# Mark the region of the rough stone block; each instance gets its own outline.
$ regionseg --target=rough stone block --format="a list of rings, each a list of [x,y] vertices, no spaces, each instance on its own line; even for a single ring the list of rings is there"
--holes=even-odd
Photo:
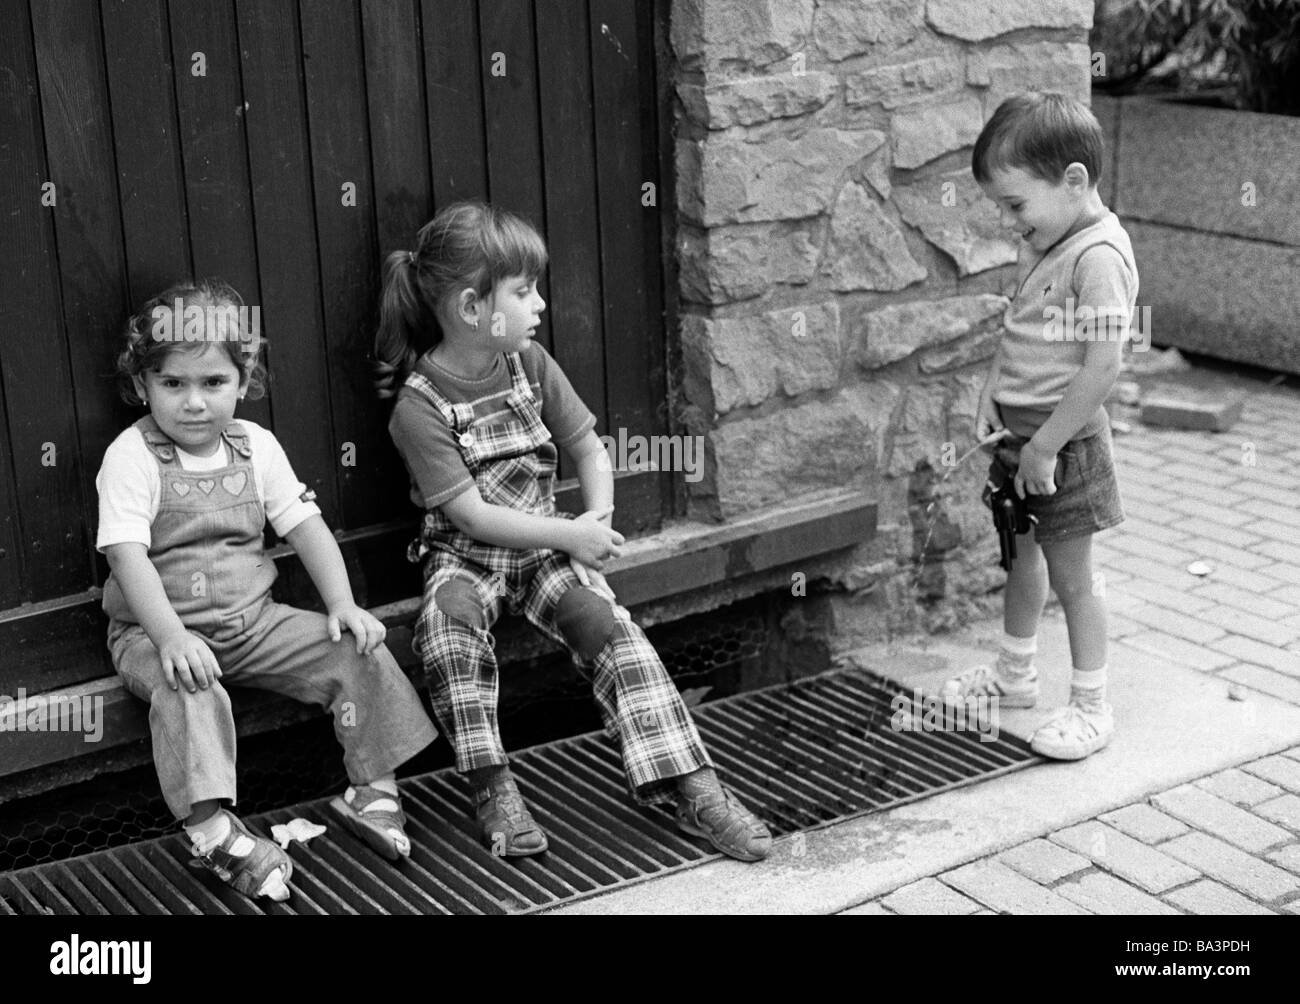
[[[1051,835],[1052,840],[1088,857],[1100,867],[1157,895],[1176,886],[1199,877],[1196,871],[1165,853],[1161,850],[1153,848],[1098,822],[1094,821],[1067,828]]]
[[[819,48],[831,59],[838,60],[869,53],[876,47],[894,48],[912,40],[923,27],[924,0],[874,0],[868,4],[860,0],[820,0],[817,7],[814,29],[814,39]]]
[[[1223,916],[1262,915],[1273,915],[1273,911],[1214,881],[1205,879],[1167,894],[1168,900],[1187,912],[1198,915]]]
[[[1150,335],[1153,342],[1292,373],[1300,373],[1300,343],[1296,340],[1295,319],[1300,316],[1300,284],[1294,280],[1300,272],[1300,250],[1227,236],[1203,233],[1125,219],[1141,277],[1140,301],[1150,307],[1153,324]],[[1251,291],[1267,291],[1258,296]]]
[[[815,0],[673,0],[670,21],[670,43],[683,71],[728,69],[738,66],[764,66],[783,60],[806,47],[811,33]]]
[[[996,208],[984,195],[968,169],[962,169],[894,190],[893,196],[903,220],[921,230],[926,239],[952,258],[962,277],[1012,263],[1017,260],[1017,247],[1000,225]]]
[[[817,490],[872,483],[892,412],[902,390],[888,381],[874,381],[870,386],[845,388],[828,401],[814,400],[770,414],[724,422],[711,433],[711,454],[715,464],[718,505],[724,518]]]
[[[1153,797],[1153,801],[1158,808],[1185,821],[1190,825],[1252,852],[1259,852],[1290,839],[1290,835],[1287,831],[1189,783]]]
[[[1066,899],[1098,915],[1123,915],[1128,916],[1149,915],[1177,915],[1178,911],[1157,899],[1107,874],[1093,873],[1055,887],[1054,891]]]
[[[759,143],[713,133],[700,142],[679,142],[677,155],[679,207],[686,220],[708,227],[737,222],[757,222],[810,217],[826,211],[835,196],[843,171],[878,150],[886,138],[883,133],[873,130],[814,129],[795,139],[770,137]]]
[[[876,104],[891,109],[944,92],[961,92],[965,81],[965,54],[958,50],[848,74],[845,79],[845,103],[855,107]]]
[[[1103,815],[1100,819],[1129,835],[1146,843],[1151,844],[1177,836],[1188,831],[1188,827],[1181,822],[1160,812],[1148,805],[1139,803],[1125,807]]]
[[[1171,101],[1127,97],[1119,102],[1120,140],[1119,196],[1126,213],[1150,222],[1300,247],[1300,179],[1294,167],[1300,162],[1300,118],[1194,106]]]
[[[1194,831],[1163,844],[1162,849],[1194,867],[1205,874],[1254,899],[1270,901],[1300,889],[1300,878],[1212,836]]]
[[[1151,389],[1141,396],[1141,421],[1146,425],[1217,432],[1227,431],[1241,418],[1244,401],[1240,396],[1193,391],[1188,388],[1170,388]]]
[[[926,11],[926,22],[938,33],[971,41],[981,41],[1024,28],[1072,28],[1085,32],[1092,25],[1093,0],[1040,0],[1034,3],[1009,3],[1004,0],[929,0]]]
[[[972,145],[978,136],[983,124],[983,112],[980,100],[972,94],[963,94],[936,103],[908,106],[895,113],[892,122],[895,165],[907,169],[916,168],[946,153]]]
[[[832,289],[843,292],[864,290],[897,291],[926,278],[927,272],[911,255],[901,232],[862,185],[851,182],[844,186],[836,202],[831,220],[829,244],[821,270],[829,276]]]
[[[933,878],[926,878],[894,891],[880,902],[899,915],[970,915],[980,910],[978,904]]]
[[[777,223],[739,225],[711,230],[702,230],[684,225],[680,227],[678,240],[679,280],[683,298],[691,302],[722,304],[761,296],[777,283],[804,285],[814,277],[819,254],[818,237],[823,226],[817,219]]]
[[[986,119],[1010,95],[1029,90],[1062,92],[1085,102],[1089,100],[1091,85],[1089,50],[1085,44],[1048,41],[1029,41],[986,47],[973,56],[980,66],[979,72],[988,88],[984,95],[983,110]]]
[[[713,131],[739,125],[749,126],[781,118],[791,118],[807,114],[825,105],[833,95],[838,85],[834,75],[823,72],[777,72],[772,75],[703,86],[696,84],[679,84],[678,92],[690,117]]]
[[[682,323],[682,340],[686,359],[692,369],[706,365],[715,411],[722,415],[735,409],[759,404],[779,392],[791,397],[811,390],[832,388],[838,380],[841,357],[838,303],[832,301],[767,312],[754,317],[710,319],[689,315]]]
[[[944,874],[943,880],[969,896],[1001,912],[1016,915],[1084,915],[1087,911],[996,861],[985,860],[972,863]]]
[[[914,301],[885,307],[862,315],[852,322],[850,342],[853,361],[864,370],[874,369],[903,359],[920,349],[943,344],[982,331],[998,331],[1008,300],[992,293],[933,300]]]
[[[1004,852],[999,857],[1000,861],[1037,882],[1048,885],[1066,876],[1090,867],[1090,862],[1084,857],[1042,839],[1036,839]]]

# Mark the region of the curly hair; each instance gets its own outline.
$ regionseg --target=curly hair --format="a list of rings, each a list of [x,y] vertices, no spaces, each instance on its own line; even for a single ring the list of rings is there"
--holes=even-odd
[[[118,354],[116,369],[120,395],[127,403],[136,406],[144,404],[136,392],[134,381],[148,371],[158,371],[172,352],[201,350],[212,344],[220,344],[248,384],[247,396],[254,399],[264,396],[267,376],[261,358],[262,339],[256,323],[250,326],[245,321],[246,306],[237,291],[222,279],[208,278],[178,282],[149,299],[128,321],[125,328],[126,347]],[[197,326],[192,323],[198,317],[203,323]],[[261,312],[254,306],[254,316]]]

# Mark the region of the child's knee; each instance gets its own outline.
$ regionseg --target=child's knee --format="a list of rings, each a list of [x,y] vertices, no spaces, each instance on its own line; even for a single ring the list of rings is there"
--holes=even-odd
[[[486,629],[487,619],[482,600],[474,586],[465,579],[453,578],[445,582],[437,588],[434,594],[434,604],[439,611],[450,619],[473,628]]]
[[[1063,564],[1058,562],[1049,564],[1049,580],[1051,587],[1063,605],[1068,605],[1093,594],[1093,584],[1089,563],[1072,562]]]
[[[568,644],[585,660],[593,659],[614,634],[619,625],[611,604],[593,591],[585,587],[576,587],[563,594],[557,603],[555,613],[556,625]]]

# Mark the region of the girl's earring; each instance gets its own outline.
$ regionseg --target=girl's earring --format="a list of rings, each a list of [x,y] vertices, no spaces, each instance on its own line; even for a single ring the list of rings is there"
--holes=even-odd
[[[472,323],[473,330],[477,330],[479,326],[479,322],[476,318]]]

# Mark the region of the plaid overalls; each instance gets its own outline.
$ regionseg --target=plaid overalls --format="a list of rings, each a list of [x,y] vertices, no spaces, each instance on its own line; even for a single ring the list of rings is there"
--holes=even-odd
[[[224,430],[221,450],[229,448],[230,464],[214,471],[186,471],[180,464],[175,445],[148,415],[136,424],[159,465],[161,495],[158,511],[151,525],[148,555],[159,575],[169,601],[188,630],[204,638],[224,675],[194,693],[167,685],[157,648],[136,620],[113,576],[105,584],[103,606],[110,619],[108,643],[114,666],[130,693],[148,702],[154,759],[164,798],[177,819],[186,819],[195,803],[213,799],[236,802],[236,732],[227,685],[254,687],[329,709],[334,718],[335,734],[344,751],[344,766],[352,784],[366,783],[394,770],[437,737],[412,685],[384,645],[367,656],[357,654],[354,639],[346,633],[338,643],[329,640],[326,616],[277,603],[269,597],[276,569],[263,547],[264,507],[256,492],[249,434],[235,421]]]
[[[577,668],[592,679],[593,691],[607,734],[620,743],[629,791],[642,804],[671,800],[676,790],[673,778],[712,764],[687,709],[652,645],[624,608],[612,605],[616,627],[594,658],[586,662],[556,625],[556,605],[568,591],[583,587],[564,553],[545,549],[516,549],[485,545],[460,532],[439,507],[426,511],[420,536],[409,548],[408,560],[424,563],[424,600],[413,643],[428,672],[432,707],[440,728],[454,747],[458,771],[508,764],[497,723],[498,671],[490,631],[504,604],[569,651]],[[553,492],[557,452],[541,416],[518,353],[506,355],[513,389],[506,401],[511,416],[476,419],[471,404],[451,402],[424,376],[412,372],[405,384],[437,407],[457,438],[463,459],[484,501],[541,516],[556,516]],[[471,585],[482,603],[484,628],[444,614],[435,601],[438,588],[457,577]]]

